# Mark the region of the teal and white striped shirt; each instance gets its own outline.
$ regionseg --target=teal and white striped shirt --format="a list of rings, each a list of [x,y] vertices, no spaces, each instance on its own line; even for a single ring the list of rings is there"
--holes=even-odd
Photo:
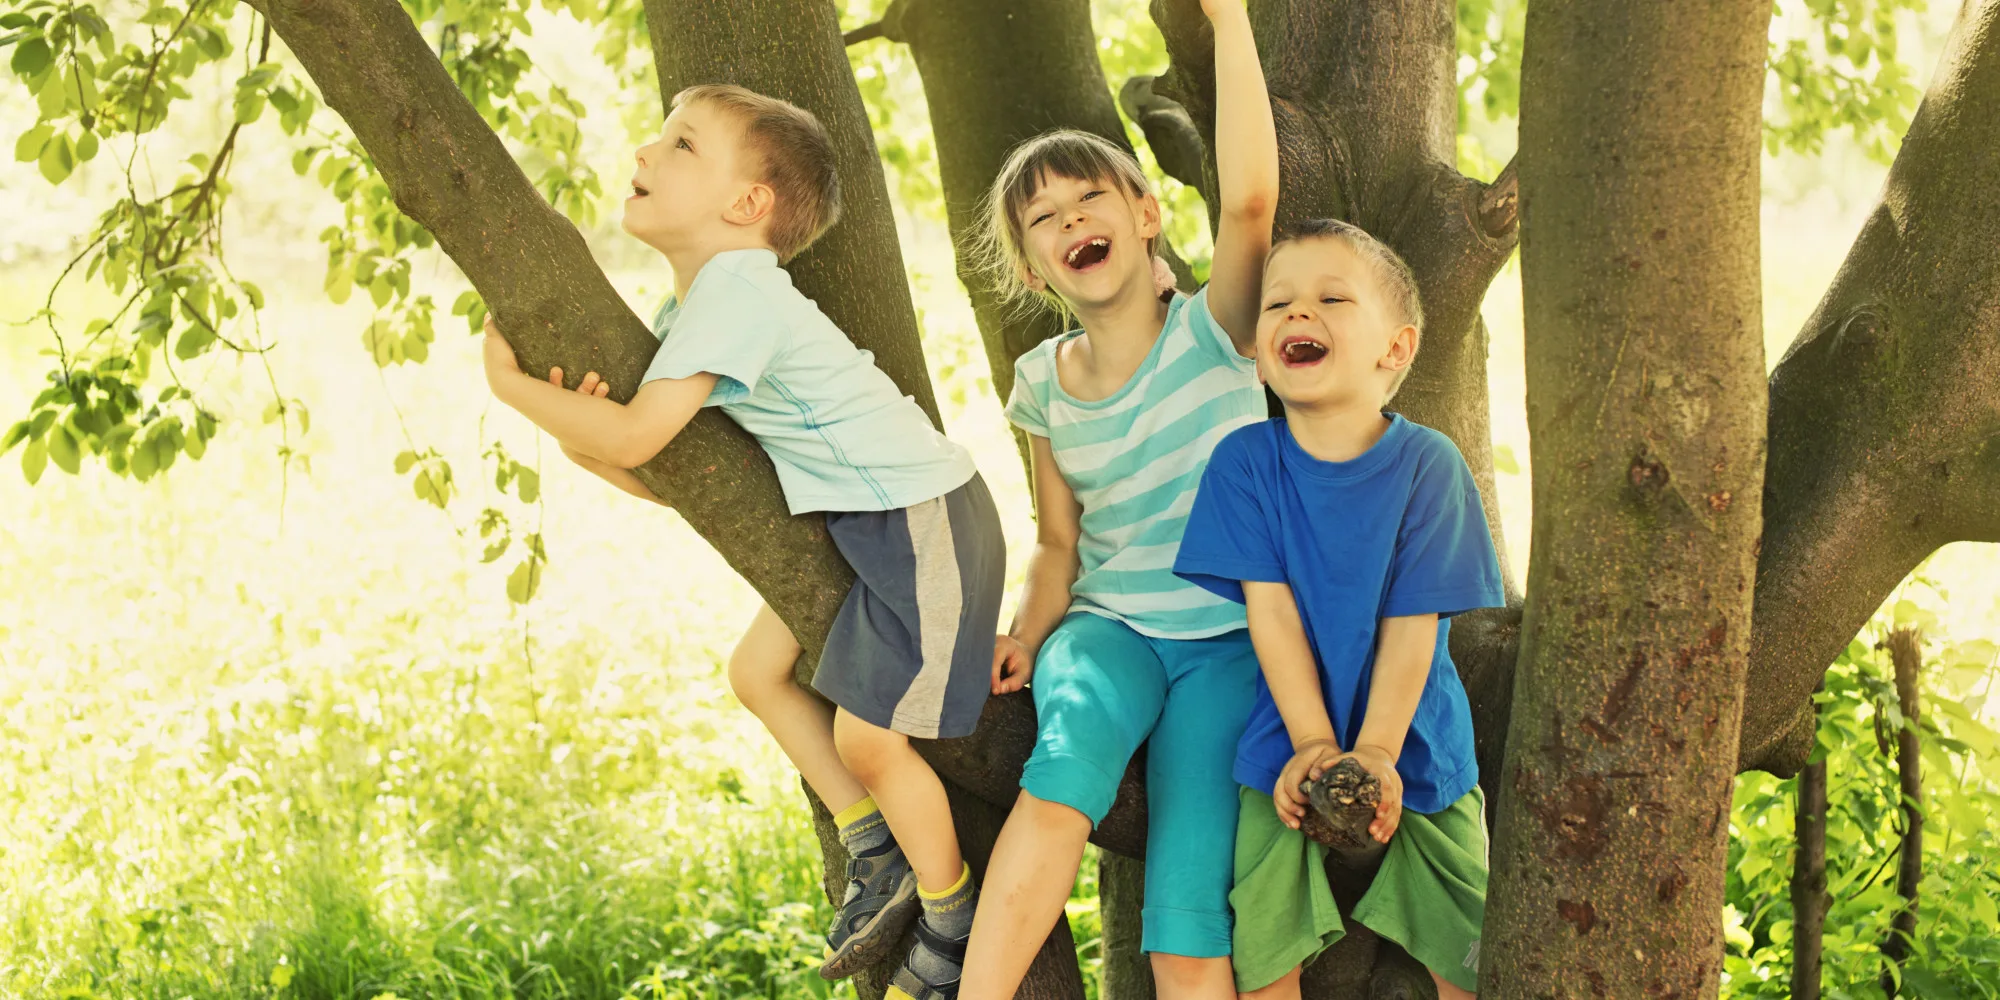
[[[1049,438],[1057,467],[1082,508],[1078,576],[1072,587],[1071,609],[1120,620],[1146,636],[1182,639],[1209,637],[1245,627],[1244,606],[1216,596],[1175,576],[1172,570],[1188,514],[1213,447],[1232,430],[1267,417],[1265,398],[1252,359],[1242,357],[1209,311],[1205,289],[1191,297],[1177,295],[1151,352],[1125,385],[1104,400],[1080,401],[1063,390],[1055,370],[1059,345],[1083,334],[1079,329],[1047,340],[1019,357],[1006,417],[1027,433]]]

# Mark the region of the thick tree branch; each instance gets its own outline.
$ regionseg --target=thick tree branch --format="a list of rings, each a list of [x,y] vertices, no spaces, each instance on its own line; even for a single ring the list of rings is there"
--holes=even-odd
[[[451,80],[400,4],[390,0],[327,4],[287,0],[254,0],[336,112],[340,113],[382,173],[402,211],[429,230],[481,294],[516,347],[526,370],[598,371],[608,378],[615,398],[629,398],[657,344],[596,266],[574,225],[550,208]],[[813,645],[837,609],[844,588],[828,583],[851,578],[817,518],[789,517],[770,462],[750,437],[714,410],[702,412],[664,453],[636,472],[648,486],[683,515]]]
[[[1480,196],[1477,212],[1481,232],[1490,239],[1510,239],[1514,234],[1518,224],[1519,199],[1516,160],[1510,160],[1491,184],[1486,185]]]
[[[2000,0],[1974,0],[1962,9],[1948,47],[1885,184],[1882,196],[1826,295],[1770,378],[1769,460],[1749,685],[1759,695],[1746,704],[1741,764],[1782,774],[1796,773],[1811,746],[1810,696],[1827,667],[1898,582],[1937,547],[1955,540],[2000,540],[2000,276],[1991,265],[1992,248],[2000,245],[2000,42]]]
[[[1140,127],[1156,160],[1167,175],[1198,191],[1209,190],[1212,182],[1203,174],[1207,150],[1204,140],[1185,109],[1172,100],[1153,91],[1154,77],[1141,75],[1129,78],[1120,88],[1119,105],[1126,117]]]

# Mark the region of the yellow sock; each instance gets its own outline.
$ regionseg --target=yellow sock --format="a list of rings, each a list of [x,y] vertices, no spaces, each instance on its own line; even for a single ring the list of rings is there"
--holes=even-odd
[[[867,796],[839,813],[834,818],[837,828],[844,829],[852,825],[857,821],[880,810],[872,796]]]
[[[969,885],[971,874],[969,863],[962,863],[962,872],[960,878],[948,888],[937,892],[933,892],[919,888],[920,897],[927,900],[942,900],[952,896],[962,891]]]

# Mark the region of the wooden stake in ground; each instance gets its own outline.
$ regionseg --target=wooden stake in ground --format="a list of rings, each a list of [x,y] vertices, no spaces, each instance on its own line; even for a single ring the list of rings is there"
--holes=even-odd
[[[1911,952],[1918,914],[1918,890],[1922,869],[1923,798],[1918,727],[1920,710],[1917,680],[1921,666],[1921,632],[1914,628],[1898,628],[1886,640],[1895,670],[1895,682],[1903,723],[1897,733],[1897,758],[1900,780],[1903,827],[1897,892],[1907,901],[1895,918],[1881,948],[1888,963],[1880,984],[1887,995],[1897,997],[1902,965]]]

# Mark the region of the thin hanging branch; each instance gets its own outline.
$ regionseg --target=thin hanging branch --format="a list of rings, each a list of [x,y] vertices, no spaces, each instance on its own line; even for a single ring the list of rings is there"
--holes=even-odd
[[[1881,977],[1881,988],[1890,998],[1898,995],[1903,966],[1912,950],[1919,909],[1918,892],[1922,874],[1923,804],[1919,726],[1921,711],[1918,681],[1922,666],[1921,631],[1907,626],[1891,632],[1886,641],[1894,667],[1895,684],[1903,723],[1896,733],[1896,749],[1903,823],[1897,889],[1905,903],[1895,916],[1881,949],[1888,966]]]

